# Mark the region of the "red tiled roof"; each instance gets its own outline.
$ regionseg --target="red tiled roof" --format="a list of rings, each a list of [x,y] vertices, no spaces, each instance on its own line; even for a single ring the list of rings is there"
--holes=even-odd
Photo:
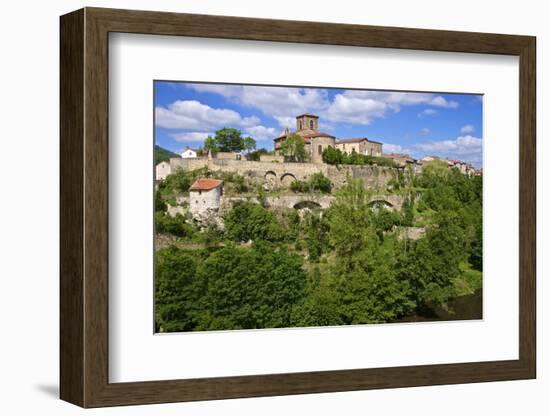
[[[323,132],[302,133],[300,133],[299,131],[298,134],[304,138],[326,137],[330,137],[333,138],[335,137],[331,135]]]
[[[335,142],[338,144],[343,143],[358,143],[364,141],[370,141],[365,137],[361,138],[357,138],[343,139],[339,139]]]
[[[371,143],[379,144],[383,144],[382,143],[377,141],[371,140],[366,137],[361,137],[363,138],[359,138],[341,139],[337,140],[337,144],[342,143],[358,143],[363,141],[367,141]]]
[[[189,189],[191,191],[205,191],[213,189],[223,184],[222,180],[206,178],[199,178],[193,183]]]
[[[303,142],[306,143],[310,143],[312,138],[319,137],[327,137],[334,138],[334,136],[328,134],[323,132],[317,132],[305,133],[301,131],[297,131],[299,132],[291,132],[287,135],[283,135],[278,137],[273,140],[276,141],[280,141],[284,139],[286,140],[287,137],[291,135],[297,135],[302,138]]]
[[[304,117],[302,116],[307,116],[315,118],[319,118],[318,116],[311,113],[305,113],[301,114],[295,117],[297,118]]]

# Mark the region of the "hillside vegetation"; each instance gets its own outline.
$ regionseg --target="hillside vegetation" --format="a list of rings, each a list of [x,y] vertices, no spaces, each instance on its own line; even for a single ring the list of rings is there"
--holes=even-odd
[[[372,194],[360,180],[350,179],[347,185],[335,192],[322,177],[293,185],[298,192],[331,192],[336,198],[328,210],[275,210],[263,205],[244,200],[224,214],[224,230],[212,226],[202,230],[186,215],[168,216],[166,206],[180,194],[185,194],[196,177],[211,174],[205,171],[188,172],[179,170],[160,185],[156,199],[156,221],[158,235],[171,236],[173,244],[157,251],[155,285],[157,330],[165,332],[362,324],[390,322],[412,315],[420,315],[436,307],[453,314],[449,306],[456,297],[473,293],[482,286],[482,178],[465,176],[455,169],[443,169],[435,164],[426,167],[420,176],[398,177],[392,186],[406,197],[401,211],[392,211],[382,207],[373,208],[369,203]],[[233,192],[262,192],[251,189],[238,174],[224,174],[225,186]],[[425,228],[425,233],[418,239],[399,238],[398,229],[419,225]]]
[[[164,161],[169,161],[170,158],[177,158],[181,157],[177,154],[159,146],[160,145],[155,145],[154,150],[154,164],[156,165],[161,162]]]

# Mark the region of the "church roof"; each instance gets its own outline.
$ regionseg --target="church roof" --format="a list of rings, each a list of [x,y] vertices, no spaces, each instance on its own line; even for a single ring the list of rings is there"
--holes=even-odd
[[[218,187],[222,185],[223,184],[223,180],[214,179],[208,178],[199,178],[193,183],[189,189],[191,191],[207,191]]]
[[[298,132],[298,134],[304,138],[326,137],[334,138],[334,136],[324,132],[314,132],[306,133]]]
[[[382,143],[377,141],[371,140],[366,137],[362,137],[360,138],[340,139],[336,141],[337,145],[339,143],[359,143],[365,141],[369,141],[367,142],[378,144],[382,144]]]
[[[297,115],[296,118],[300,118],[301,117],[306,116],[314,118],[319,118],[318,116],[311,113],[302,113],[304,114]]]

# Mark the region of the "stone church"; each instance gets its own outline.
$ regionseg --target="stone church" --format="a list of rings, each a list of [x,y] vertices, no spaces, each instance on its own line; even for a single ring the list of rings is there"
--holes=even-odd
[[[292,131],[286,127],[274,140],[274,147],[277,154],[281,154],[281,146],[288,137],[292,135],[299,135],[304,143],[307,157],[313,163],[322,163],[322,154],[325,149],[329,147],[333,147],[350,154],[354,151],[361,154],[375,156],[382,156],[382,143],[370,140],[367,137],[347,139],[336,139],[335,136],[319,131],[319,116],[307,113],[296,116],[296,131]]]

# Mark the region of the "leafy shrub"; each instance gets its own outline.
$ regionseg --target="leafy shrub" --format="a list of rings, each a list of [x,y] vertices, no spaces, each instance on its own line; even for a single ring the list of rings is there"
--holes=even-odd
[[[338,149],[332,147],[328,147],[323,150],[322,156],[324,163],[335,165],[375,165],[389,167],[396,167],[396,165],[392,159],[367,155],[359,154],[354,151],[350,154],[345,153]]]
[[[231,240],[241,242],[246,242],[250,240],[281,241],[284,237],[284,232],[273,213],[260,205],[248,202],[238,204],[224,216],[225,222],[226,234]]]
[[[157,233],[167,233],[179,237],[192,238],[197,231],[192,225],[185,222],[185,219],[180,213],[173,217],[164,212],[155,212],[155,224]]]
[[[329,178],[328,178],[321,173],[316,173],[310,177],[308,181],[295,180],[291,183],[290,188],[293,192],[300,193],[317,192],[326,193],[330,193],[332,188],[332,184]]]

